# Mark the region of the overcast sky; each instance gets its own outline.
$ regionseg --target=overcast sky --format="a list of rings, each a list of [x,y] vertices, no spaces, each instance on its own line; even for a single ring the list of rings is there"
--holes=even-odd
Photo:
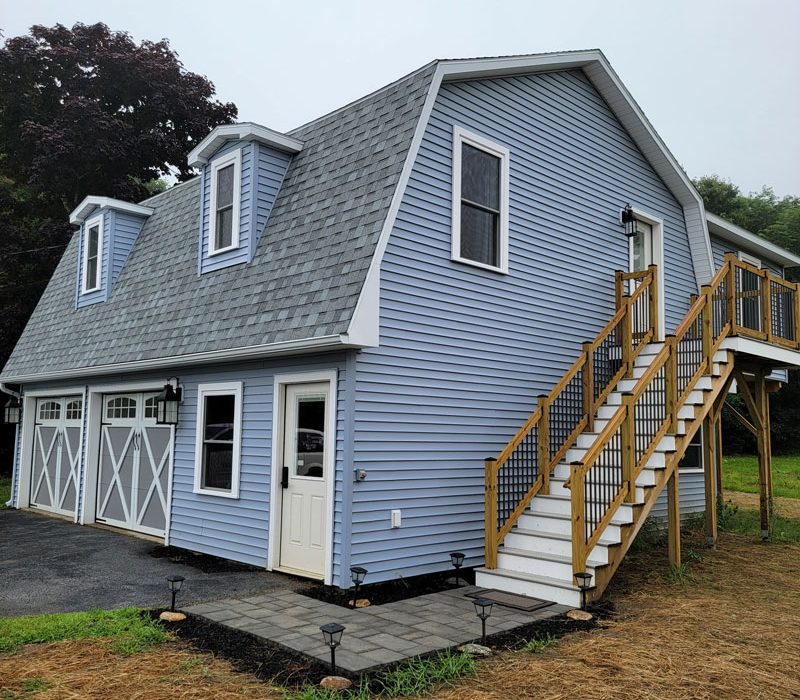
[[[715,173],[731,180],[748,193],[770,184],[779,195],[800,193],[800,0],[493,0],[310,1],[254,2],[231,0],[176,2],[168,0],[0,0],[0,25],[6,37],[25,33],[31,25],[102,21],[117,30],[127,30],[138,40],[168,38],[188,69],[206,75],[215,83],[219,96],[238,105],[240,118],[285,131],[372,91],[435,58],[472,57],[600,47],[673,153],[692,177]]]

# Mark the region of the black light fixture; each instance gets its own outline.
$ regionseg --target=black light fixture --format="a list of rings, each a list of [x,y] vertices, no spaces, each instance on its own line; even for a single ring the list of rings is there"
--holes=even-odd
[[[185,578],[179,575],[171,575],[166,578],[169,583],[171,592],[171,612],[175,612],[176,598],[178,592],[180,591]]]
[[[460,576],[459,571],[463,564],[465,558],[465,554],[461,552],[451,552],[449,556],[450,556],[452,565],[456,571],[455,581],[455,585],[458,586],[460,581]]]
[[[477,616],[481,619],[482,629],[482,642],[486,644],[486,619],[490,617],[494,601],[486,598],[478,598],[474,600],[474,605]]]
[[[625,235],[629,238],[635,237],[638,233],[638,220],[630,204],[627,204],[625,208],[622,210],[620,220],[624,228]]]
[[[177,425],[178,421],[178,408],[182,398],[182,388],[173,386],[172,382],[168,382],[156,397],[156,424]]]
[[[358,566],[351,566],[350,569],[351,575],[351,579],[354,585],[354,592],[352,604],[353,609],[356,609],[356,606],[358,598],[358,591],[360,586],[364,581],[365,577],[368,572],[365,568]]]
[[[21,422],[21,404],[19,398],[16,396],[12,395],[9,399],[4,408],[4,421],[6,424],[17,425]]]
[[[578,587],[581,592],[581,609],[586,610],[586,593],[589,588],[591,588],[592,574],[587,572],[578,572],[574,574]]]
[[[345,627],[338,623],[328,623],[320,627],[326,644],[330,648],[331,656],[331,673],[335,674],[336,670],[335,663],[335,650],[340,644]]]

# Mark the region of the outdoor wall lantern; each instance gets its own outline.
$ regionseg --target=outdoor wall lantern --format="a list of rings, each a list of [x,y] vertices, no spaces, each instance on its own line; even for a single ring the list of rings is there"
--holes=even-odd
[[[620,221],[624,228],[625,235],[629,238],[635,237],[639,233],[638,224],[638,220],[629,203],[621,212]]]
[[[592,574],[587,572],[578,572],[574,574],[578,587],[581,592],[581,609],[586,610],[586,592],[591,586]]]
[[[345,627],[338,623],[328,623],[320,627],[321,632],[322,631],[325,643],[330,648],[331,658],[331,673],[335,675],[336,671],[335,662],[335,650],[340,644]]]
[[[18,397],[12,395],[4,407],[4,421],[6,424],[17,425],[20,423],[21,417],[21,404]]]
[[[455,584],[456,586],[460,585],[460,576],[459,571],[463,564],[465,558],[465,554],[461,552],[451,552],[449,556],[450,556],[452,566],[456,569]]]
[[[178,421],[178,408],[182,398],[182,388],[173,385],[173,380],[177,386],[177,379],[169,380],[156,398],[156,423],[166,425],[177,425]]]
[[[358,598],[358,592],[359,588],[364,581],[365,577],[368,572],[365,568],[358,566],[351,566],[350,569],[351,575],[351,579],[355,587],[352,604],[353,609],[356,609],[356,605]]]
[[[474,605],[477,616],[481,619],[482,631],[482,643],[486,645],[486,620],[490,617],[494,601],[486,598],[478,598],[474,600]]]
[[[171,575],[167,577],[167,581],[169,582],[171,594],[171,612],[175,612],[176,601],[176,597],[181,588],[185,578],[179,575]]]

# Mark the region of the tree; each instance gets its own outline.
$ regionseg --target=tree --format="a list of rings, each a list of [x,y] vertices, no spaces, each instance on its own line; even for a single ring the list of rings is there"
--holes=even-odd
[[[0,328],[0,367],[6,361],[72,234],[66,215],[89,194],[138,201],[164,188],[163,177],[174,177],[182,181],[193,175],[185,160],[188,153],[213,127],[236,120],[236,105],[215,100],[215,88],[209,79],[186,70],[166,39],[136,43],[126,32],[110,30],[104,23],[31,28],[29,34],[7,39],[0,49],[0,308],[3,312]],[[10,467],[8,432],[0,437],[0,473]]]

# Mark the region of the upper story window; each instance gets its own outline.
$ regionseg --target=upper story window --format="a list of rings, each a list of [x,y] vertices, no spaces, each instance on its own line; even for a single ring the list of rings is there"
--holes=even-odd
[[[509,188],[509,149],[455,127],[454,131],[453,172],[453,204],[452,259],[461,262],[504,273],[508,272],[508,210]]]
[[[103,217],[99,216],[86,222],[85,227],[83,251],[83,263],[82,294],[95,291],[101,288],[103,234],[102,229]]]
[[[211,195],[210,200],[208,253],[213,255],[237,248],[239,244],[241,184],[241,149],[216,159],[211,165]]]

